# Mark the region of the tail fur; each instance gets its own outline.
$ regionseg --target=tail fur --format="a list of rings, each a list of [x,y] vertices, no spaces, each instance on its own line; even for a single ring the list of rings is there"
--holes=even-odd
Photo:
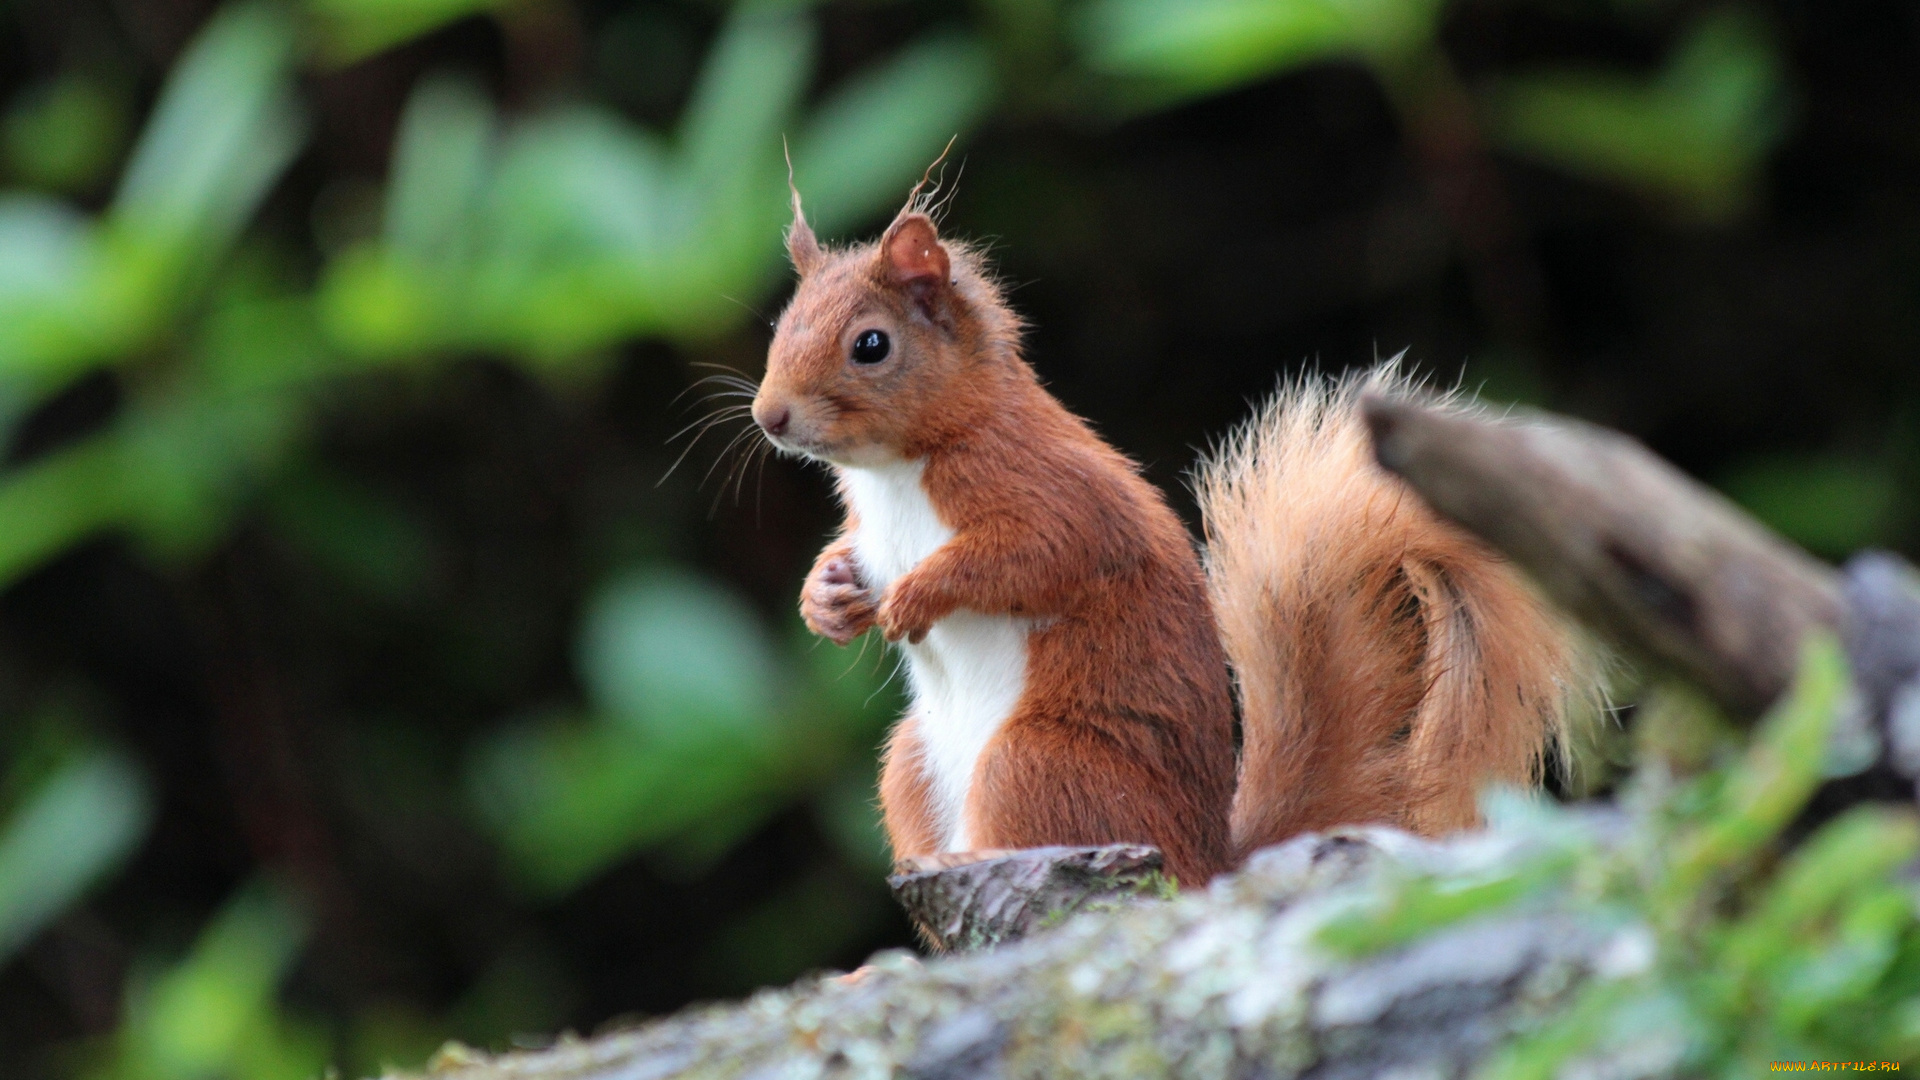
[[[1206,566],[1220,629],[1235,672],[1243,718],[1243,749],[1233,819],[1235,843],[1243,853],[1305,831],[1352,823],[1388,823],[1429,835],[1476,823],[1476,793],[1491,781],[1525,784],[1538,778],[1550,747],[1563,746],[1571,700],[1591,686],[1570,630],[1495,551],[1434,512],[1403,482],[1377,465],[1357,405],[1365,392],[1410,393],[1418,389],[1391,363],[1335,380],[1312,375],[1290,383],[1201,467],[1196,487],[1206,523]]]

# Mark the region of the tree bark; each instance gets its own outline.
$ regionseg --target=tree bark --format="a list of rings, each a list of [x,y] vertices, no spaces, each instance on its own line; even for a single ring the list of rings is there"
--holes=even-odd
[[[1242,872],[1179,899],[1079,917],[1033,937],[987,951],[921,963],[905,952],[881,953],[857,979],[818,977],[732,1005],[698,1008],[628,1031],[492,1058],[457,1049],[441,1053],[431,1071],[437,1080],[650,1080],[667,1077],[908,1077],[945,1080],[996,1077],[1450,1077],[1466,1075],[1507,1037],[1565,1000],[1621,952],[1620,933],[1550,908],[1466,921],[1399,948],[1360,958],[1343,957],[1316,943],[1317,929],[1382,887],[1389,867],[1442,871],[1488,865],[1487,837],[1436,844],[1385,828],[1304,836],[1256,855]]]
[[[1801,642],[1811,628],[1839,629],[1844,611],[1836,573],[1767,530],[1716,493],[1681,473],[1624,435],[1574,420],[1535,414],[1500,420],[1401,398],[1374,397],[1361,404],[1381,465],[1403,477],[1431,506],[1479,535],[1516,561],[1560,604],[1622,646],[1695,679],[1736,715],[1755,716],[1786,688],[1796,670]]]
[[[895,896],[928,945],[941,952],[971,951],[1020,939],[1083,911],[1113,909],[1142,898],[1170,899],[1178,889],[1163,873],[1164,859],[1159,849],[1140,845],[1113,845],[1094,848],[1053,847],[952,853],[904,860],[888,880]]]

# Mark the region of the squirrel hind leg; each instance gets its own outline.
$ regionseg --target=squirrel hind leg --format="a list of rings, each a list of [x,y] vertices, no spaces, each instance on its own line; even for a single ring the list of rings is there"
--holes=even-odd
[[[894,861],[934,854],[945,846],[933,789],[924,771],[917,719],[909,714],[897,723],[888,737],[882,756],[879,791],[883,822]]]
[[[1180,776],[1169,771],[1179,765],[1157,758],[1152,747],[1115,738],[1113,726],[1053,719],[1028,713],[1011,718],[983,751],[964,812],[970,837],[981,848],[1021,848],[1056,845],[1094,846],[1118,843],[1148,844],[1161,848],[1167,871],[1184,887],[1200,887],[1233,864],[1227,817],[1229,797],[1222,768],[1219,783],[1208,783],[1204,776]]]

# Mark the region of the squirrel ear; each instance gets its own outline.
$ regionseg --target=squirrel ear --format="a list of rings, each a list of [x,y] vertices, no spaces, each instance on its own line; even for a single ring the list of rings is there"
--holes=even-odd
[[[884,264],[891,279],[907,290],[928,317],[933,318],[936,299],[949,284],[951,269],[948,253],[940,242],[933,221],[925,213],[913,212],[901,215],[886,232],[881,245]]]
[[[801,208],[799,193],[795,189],[792,193],[793,219],[785,234],[785,241],[788,254],[797,272],[803,277],[817,267],[824,258],[824,253],[808,223]]]
[[[824,257],[824,253],[804,216],[800,214],[796,201],[795,216],[786,233],[785,239],[788,255],[797,272],[804,277],[817,267]]]

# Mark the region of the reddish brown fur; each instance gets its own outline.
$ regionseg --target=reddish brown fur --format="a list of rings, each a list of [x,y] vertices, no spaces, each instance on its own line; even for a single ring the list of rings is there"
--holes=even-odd
[[[1014,712],[980,754],[962,816],[975,848],[1132,842],[1160,845],[1179,879],[1197,885],[1237,861],[1229,814],[1235,787],[1231,686],[1226,654],[1191,538],[1161,496],[1128,461],[1049,395],[1019,353],[1020,324],[973,249],[939,239],[932,221],[911,202],[877,243],[835,251],[819,245],[797,211],[788,246],[802,281],[779,323],[754,415],[789,447],[842,465],[899,458],[923,460],[922,488],[953,537],[874,597],[835,568],[852,565],[852,520],[820,559],[803,595],[803,612],[815,630],[843,642],[875,622],[890,640],[916,640],[956,609],[1030,618],[1025,687]],[[1484,703],[1454,686],[1478,675],[1535,704],[1538,671],[1496,649],[1451,682],[1443,669],[1482,637],[1458,618],[1535,620],[1501,596],[1508,573],[1456,531],[1438,540],[1439,554],[1384,552],[1378,538],[1341,531],[1373,519],[1344,512],[1328,522],[1362,557],[1301,571],[1339,579],[1317,594],[1316,619],[1265,621],[1251,637],[1228,633],[1249,703],[1246,776],[1238,807],[1242,842],[1344,821],[1396,820],[1430,832],[1470,819],[1472,791],[1488,764],[1538,752],[1541,713],[1525,731],[1471,731],[1457,710]],[[880,796],[896,856],[925,854],[941,842],[919,756],[918,720],[904,719],[887,746]],[[867,369],[847,359],[854,336],[872,327],[891,335],[896,360]],[[1291,679],[1312,708],[1275,721],[1255,689]],[[1232,617],[1297,616],[1300,612],[1228,596]],[[1406,594],[1422,598],[1423,630],[1396,616]],[[1379,717],[1415,719],[1403,741],[1382,730]],[[1240,519],[1224,514],[1214,528],[1241,529]],[[1450,589],[1473,599],[1449,607]],[[1440,769],[1460,770],[1433,787]]]
[[[1025,695],[982,757],[965,813],[969,836],[980,847],[1014,847],[1046,842],[1135,841],[1160,845],[1182,880],[1202,882],[1230,863],[1228,820],[1233,778],[1230,681],[1191,539],[1159,493],[1128,462],[1044,391],[1018,351],[1019,325],[973,251],[939,241],[929,218],[909,211],[876,244],[826,252],[797,224],[791,246],[803,271],[801,286],[780,322],[756,410],[789,409],[787,441],[821,457],[851,461],[879,454],[924,460],[923,488],[954,538],[895,582],[881,599],[876,619],[889,638],[915,637],[956,609],[1032,618]],[[890,745],[881,796],[897,854],[917,854],[928,841],[926,794],[913,775],[915,736],[904,728]],[[880,370],[857,370],[846,360],[853,335],[876,326],[891,335],[899,360]]]
[[[1217,618],[1238,677],[1244,720],[1244,746],[1234,817],[1235,841],[1244,852],[1304,831],[1355,821],[1385,822],[1432,835],[1476,822],[1475,792],[1492,780],[1524,785],[1534,778],[1550,735],[1562,728],[1571,695],[1589,686],[1567,630],[1510,566],[1477,539],[1441,519],[1399,480],[1378,467],[1355,406],[1362,391],[1411,392],[1391,364],[1337,384],[1311,378],[1289,386],[1203,468],[1197,486],[1209,533],[1207,563]]]
[[[896,860],[936,853],[940,846],[940,834],[930,792],[919,762],[920,747],[916,718],[910,715],[901,720],[889,735],[882,756],[883,763],[879,794],[890,845]]]

